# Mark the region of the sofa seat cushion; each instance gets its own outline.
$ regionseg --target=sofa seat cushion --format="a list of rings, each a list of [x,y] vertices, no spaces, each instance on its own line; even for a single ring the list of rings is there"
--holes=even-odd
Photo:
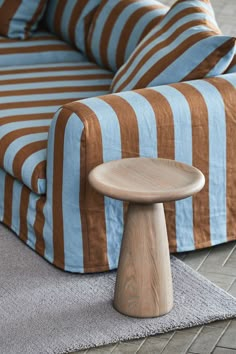
[[[66,43],[61,40],[57,37],[45,31],[35,33],[31,38],[23,41],[10,39],[0,36],[0,67],[5,66],[25,65],[54,63],[77,62],[86,62],[87,60],[82,53],[76,50]]]
[[[18,179],[36,193],[41,194],[46,194],[46,159],[48,132],[51,122],[53,116],[59,107],[69,102],[89,97],[103,95],[109,93],[109,88],[113,76],[110,72],[100,68],[89,62],[81,64],[58,64],[27,66],[23,66],[4,68],[0,68],[0,167],[8,173]]]

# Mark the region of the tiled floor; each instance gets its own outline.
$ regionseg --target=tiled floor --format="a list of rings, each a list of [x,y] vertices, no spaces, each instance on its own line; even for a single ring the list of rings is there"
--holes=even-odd
[[[217,322],[206,326],[194,328],[146,338],[145,339],[132,341],[85,351],[78,353],[99,354],[111,353],[115,354],[122,353],[173,354],[211,354],[236,354],[236,320],[229,321]],[[203,274],[209,279],[236,297],[236,242],[231,243],[200,251],[188,253],[180,256],[186,263]],[[223,33],[236,36],[236,0],[211,0],[215,11],[217,20]],[[162,0],[162,2],[171,5],[175,0]]]

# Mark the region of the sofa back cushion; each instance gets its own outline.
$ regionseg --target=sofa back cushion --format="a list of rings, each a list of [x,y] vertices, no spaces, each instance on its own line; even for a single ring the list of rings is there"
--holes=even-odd
[[[29,37],[32,31],[36,30],[38,23],[42,17],[46,8],[47,0],[2,0],[0,3],[0,35],[5,36],[12,38],[25,39]]]
[[[88,57],[98,64],[110,69],[115,72],[121,67],[128,58],[142,38],[153,28],[158,24],[169,8],[158,1],[154,0],[103,0],[97,10],[91,24],[87,41]]]
[[[78,49],[84,53],[86,52],[85,41],[86,37],[87,37],[90,24],[95,11],[101,0],[49,0],[45,16],[45,20],[47,28],[54,33],[66,41],[74,45]]]
[[[221,35],[220,31],[215,20],[213,9],[209,0],[179,0],[173,6],[162,20],[142,41],[131,55],[126,63],[120,68],[115,77],[112,84],[112,91],[117,92],[184,81],[219,75],[225,72],[232,60],[234,55],[235,38]]]

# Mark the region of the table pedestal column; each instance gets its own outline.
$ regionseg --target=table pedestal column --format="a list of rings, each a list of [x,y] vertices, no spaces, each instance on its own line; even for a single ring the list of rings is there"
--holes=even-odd
[[[140,204],[130,203],[122,243],[118,269],[115,289],[114,304],[115,309],[124,314],[135,317],[156,317],[167,313],[173,308],[173,294],[168,241],[163,204]]]

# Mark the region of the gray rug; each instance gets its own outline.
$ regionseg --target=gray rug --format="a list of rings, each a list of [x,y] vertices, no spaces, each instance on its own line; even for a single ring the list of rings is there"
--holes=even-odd
[[[236,316],[236,299],[214,285],[180,261],[173,257],[171,261],[173,275],[175,303],[174,308],[168,315],[153,319],[134,319],[123,316],[113,309],[112,302],[116,272],[93,275],[80,275],[64,273],[50,265],[20,242],[11,232],[0,226],[0,354],[7,354],[36,354],[67,353],[71,351],[113,343],[124,340],[138,338],[183,328],[190,327]]]

